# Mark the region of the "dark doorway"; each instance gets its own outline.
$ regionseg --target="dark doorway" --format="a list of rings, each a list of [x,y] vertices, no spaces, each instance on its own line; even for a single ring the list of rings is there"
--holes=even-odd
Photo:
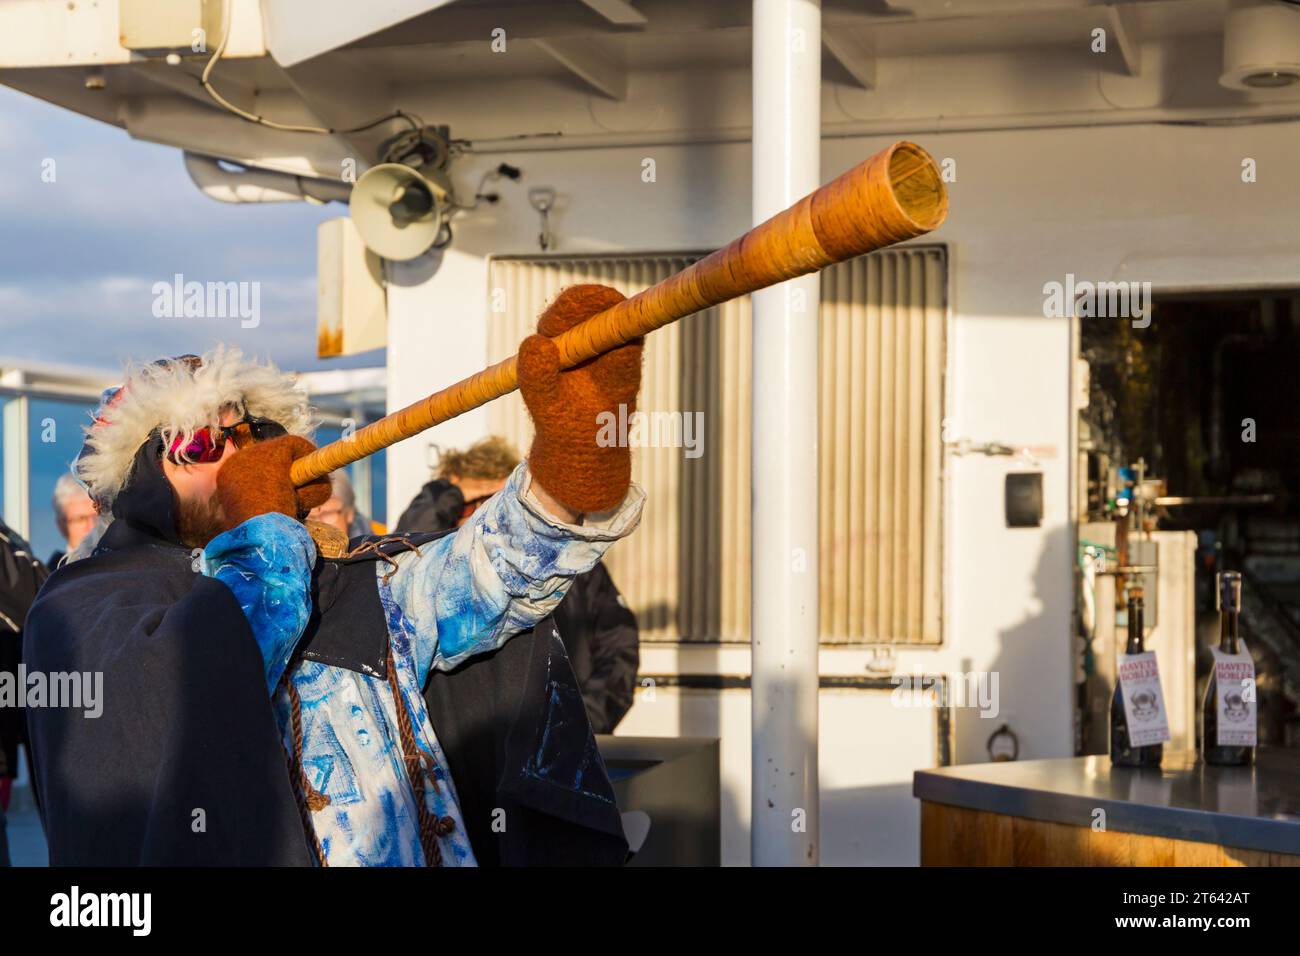
[[[1195,595],[1198,700],[1211,662],[1208,648],[1218,639],[1213,577],[1220,570],[1240,570],[1245,580],[1242,626],[1257,667],[1261,744],[1300,747],[1300,474],[1300,290],[1156,295],[1148,328],[1123,319],[1080,319],[1080,354],[1090,363],[1089,406],[1081,412],[1081,450],[1087,457],[1087,503],[1080,508],[1093,521],[1114,513],[1117,468],[1141,461],[1147,474],[1164,480],[1150,514],[1158,529],[1195,531],[1198,542]]]

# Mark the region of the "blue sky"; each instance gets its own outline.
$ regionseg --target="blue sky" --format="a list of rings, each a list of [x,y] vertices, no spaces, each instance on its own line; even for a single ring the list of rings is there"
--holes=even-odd
[[[201,351],[223,340],[289,370],[382,365],[383,351],[323,363],[316,359],[315,292],[316,225],[322,220],[346,214],[346,206],[297,203],[231,205],[210,200],[194,187],[185,171],[180,150],[132,140],[126,132],[0,86],[0,356],[119,370],[127,360]],[[238,318],[155,318],[153,283],[170,282],[175,272],[194,282],[260,282],[260,324],[244,330]],[[42,182],[44,160],[55,160],[55,182]]]

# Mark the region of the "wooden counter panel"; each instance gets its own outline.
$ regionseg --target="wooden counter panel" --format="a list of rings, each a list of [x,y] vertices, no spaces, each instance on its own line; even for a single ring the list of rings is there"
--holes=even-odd
[[[929,801],[921,801],[921,865],[932,866],[1300,866],[1300,856],[1115,831],[1095,831],[1091,827],[1062,824],[952,806]]]

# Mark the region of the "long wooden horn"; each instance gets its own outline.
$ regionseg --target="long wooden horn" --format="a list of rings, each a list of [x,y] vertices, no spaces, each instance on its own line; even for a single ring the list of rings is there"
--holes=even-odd
[[[726,246],[646,290],[590,318],[555,338],[563,367],[568,368],[668,324],[721,303],[933,230],[946,219],[948,198],[938,168],[929,154],[913,143],[901,141],[881,151]],[[512,356],[321,448],[294,463],[290,476],[296,485],[303,484],[517,389],[516,357]]]

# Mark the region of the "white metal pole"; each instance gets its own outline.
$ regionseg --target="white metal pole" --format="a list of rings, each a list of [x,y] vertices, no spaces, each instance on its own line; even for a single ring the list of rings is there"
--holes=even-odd
[[[24,539],[30,538],[30,497],[29,493],[30,475],[29,406],[28,396],[18,395],[6,399],[0,396],[3,425],[3,514],[5,522]]]
[[[819,279],[814,273],[753,295],[752,476],[752,864],[757,866],[818,864],[818,337]],[[821,0],[753,0],[753,179],[752,212],[755,225],[788,207],[820,185]]]
[[[369,456],[355,463],[352,472],[352,483],[357,510],[363,513],[367,520],[373,520],[376,512],[373,494],[373,472],[374,456]],[[355,429],[359,429],[367,423],[362,409],[358,406],[353,406],[350,411],[350,418]],[[395,517],[391,523],[396,524]]]

